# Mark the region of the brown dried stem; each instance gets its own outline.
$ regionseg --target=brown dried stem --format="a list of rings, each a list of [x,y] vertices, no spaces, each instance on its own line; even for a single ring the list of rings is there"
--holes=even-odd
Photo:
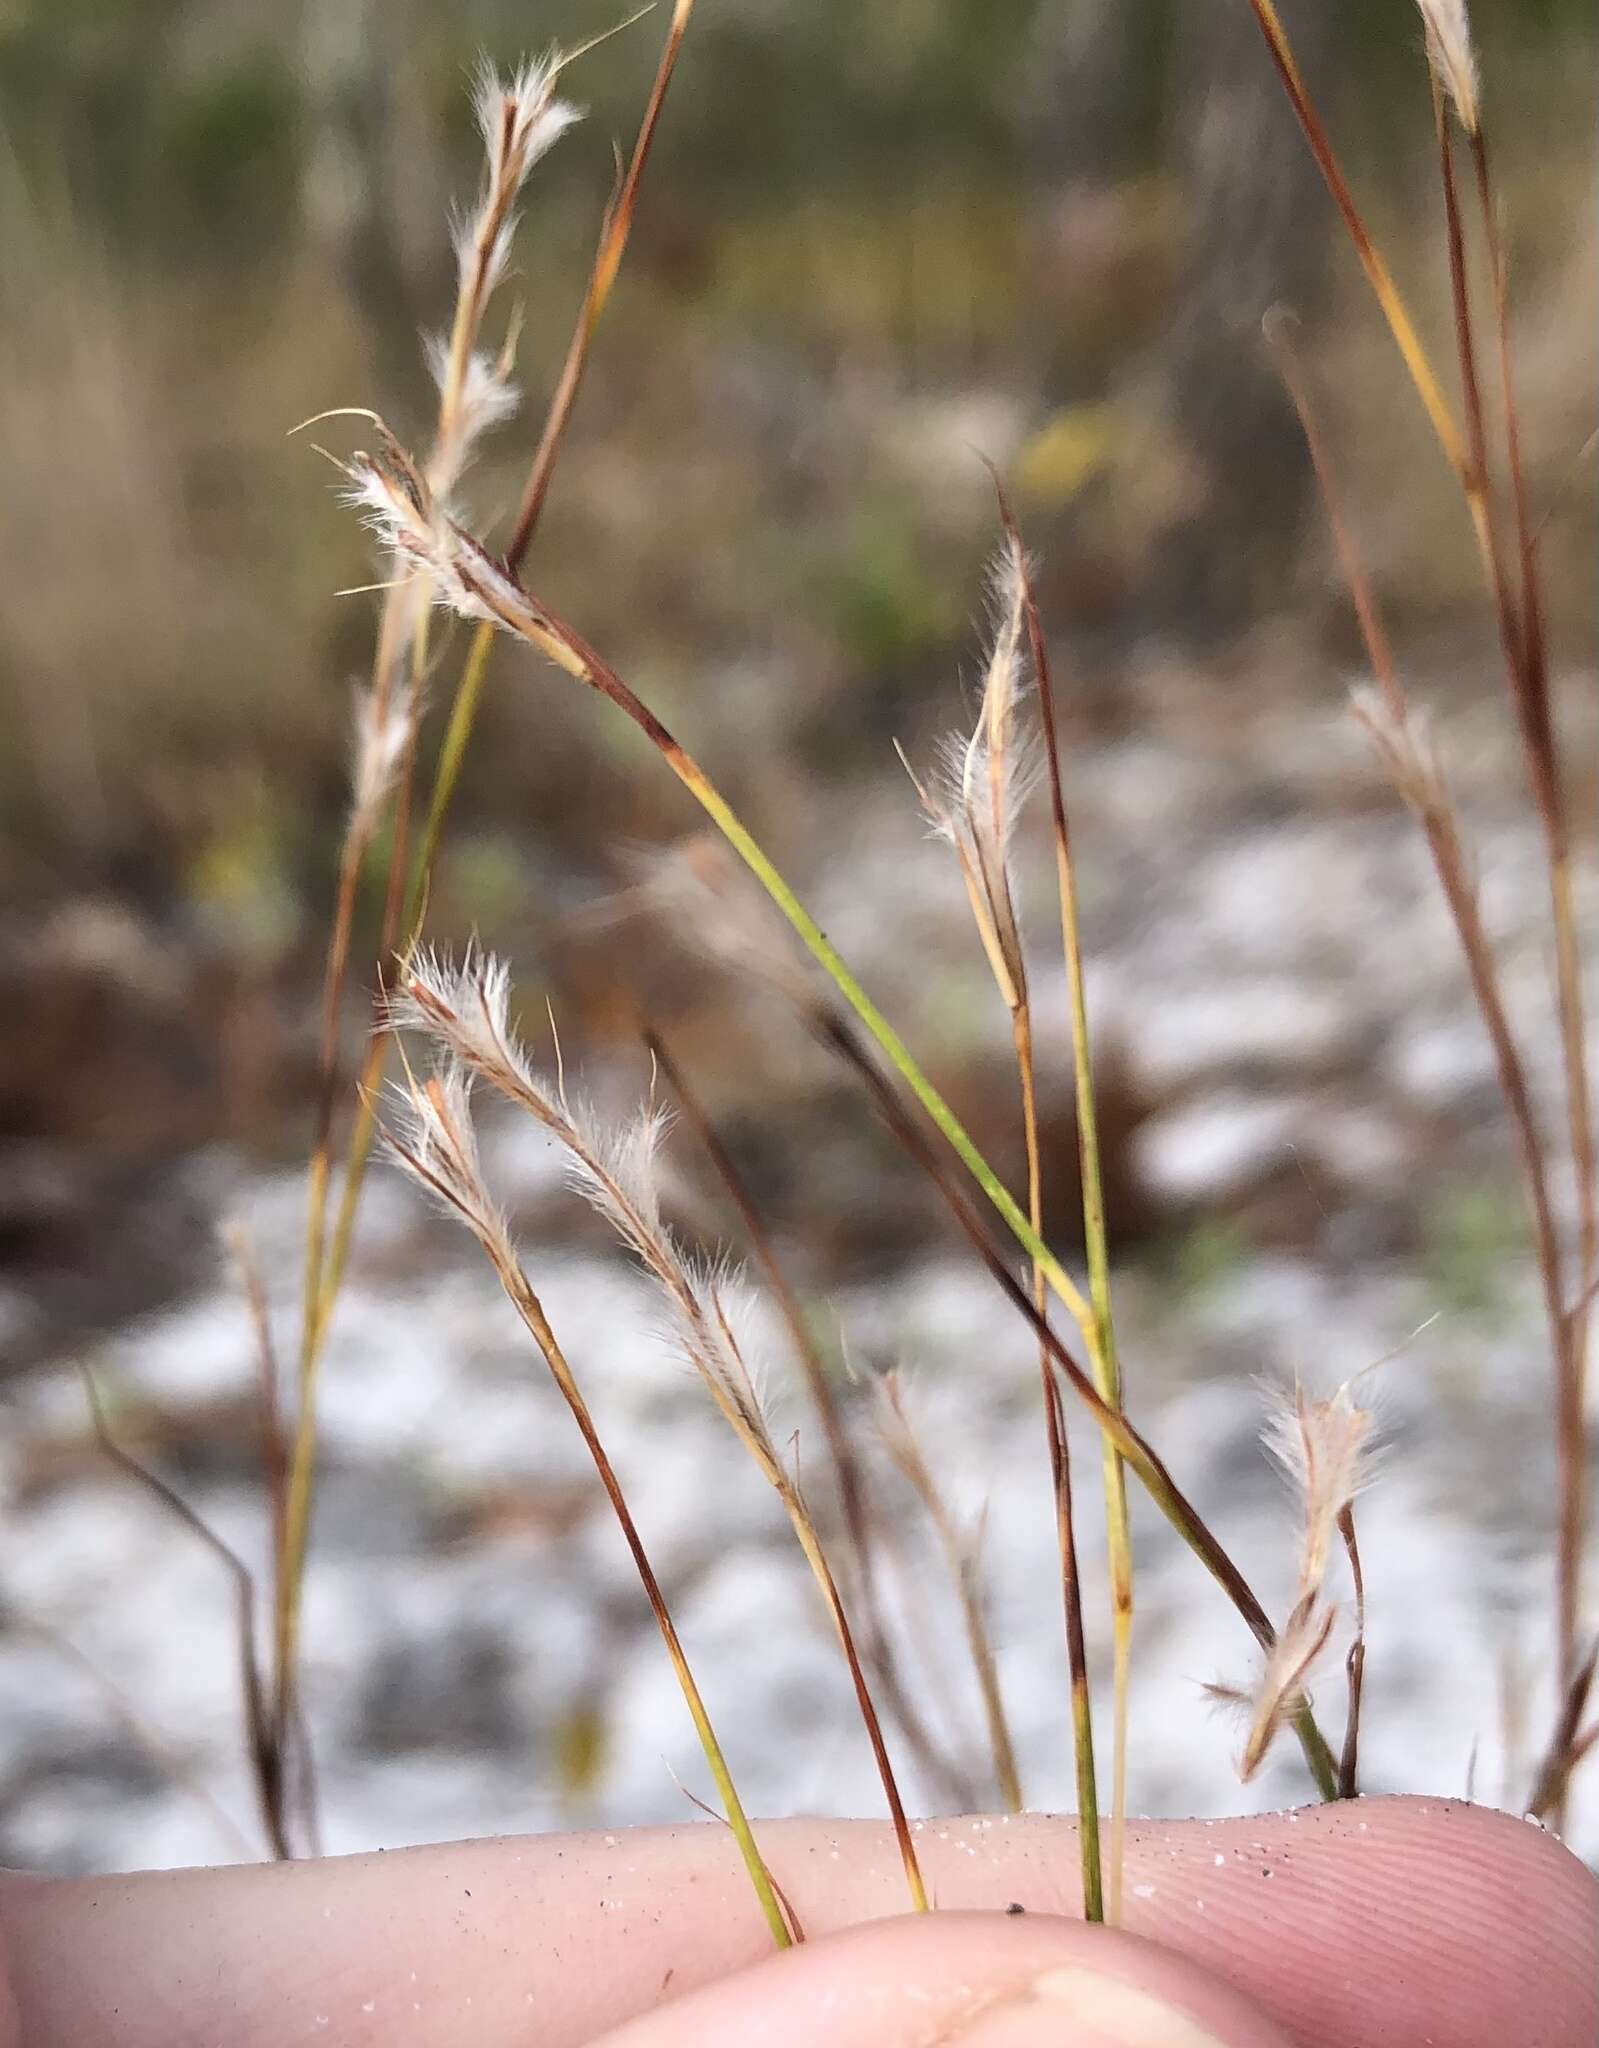
[[[535,1343],[581,1435],[628,1548],[773,1940],[780,1948],[791,1944],[789,1929],[668,1606],[617,1475],[579,1385],[494,1206],[482,1186],[464,1086],[434,1077],[421,1084],[406,1074],[412,1125],[410,1134],[389,1134],[389,1141],[402,1164],[437,1201],[465,1224],[485,1252],[506,1294]]]
[[[280,1860],[292,1857],[286,1812],[285,1746],[277,1739],[256,1648],[255,1631],[256,1590],[253,1575],[238,1554],[165,1479],[115,1440],[94,1375],[85,1367],[82,1372],[94,1433],[103,1454],[153,1498],[217,1558],[233,1581],[241,1699],[248,1759],[263,1824],[272,1856]]]
[[[1080,1185],[1090,1297],[1097,1336],[1090,1357],[1099,1391],[1117,1409],[1123,1405],[1122,1379],[1112,1309],[1108,1239],[1076,873],[1071,846],[1048,650],[1024,548],[1006,495],[996,476],[995,482],[1001,520],[1017,561],[1048,776],[1063,954],[1067,974],[1073,1058]],[[1106,1443],[1103,1452],[1113,1623],[1113,1737],[1109,1914],[1113,1924],[1120,1920],[1125,1846],[1131,1642],[1134,1617],[1133,1569],[1124,1469],[1115,1449]]]
[[[1111,1408],[1044,1318],[1036,1314],[1031,1297],[992,1242],[986,1226],[899,1099],[893,1084],[845,1017],[827,1012],[815,1020],[824,1038],[859,1077],[889,1131],[932,1184],[1012,1306],[1025,1318],[1048,1350],[1054,1367],[1088,1410],[1100,1431],[1111,1440],[1157,1507],[1220,1586],[1262,1648],[1269,1651],[1277,1640],[1276,1631],[1242,1574],[1173,1478],[1160,1456],[1119,1410]],[[1307,1705],[1299,1707],[1292,1721],[1321,1796],[1328,1800],[1337,1797],[1336,1765]]]
[[[346,946],[336,965],[330,945],[322,1056],[326,1109],[320,1101],[310,1180],[304,1323],[300,1364],[301,1412],[291,1476],[292,1516],[277,1567],[277,1711],[283,1719],[292,1695],[300,1581],[303,1577],[315,1451],[315,1390],[318,1362],[345,1271],[375,1127],[375,1104],[389,1050],[381,1032],[370,1041],[358,1085],[339,1210],[328,1242],[326,1231],[335,1053],[327,1018],[337,1021],[347,957]],[[642,175],[694,1],[677,0],[622,191],[608,211],[581,310],[533,461],[507,559],[519,564],[532,539],[586,364],[592,337],[612,288],[630,232]],[[460,679],[435,773],[420,851],[408,887],[405,882],[416,748],[414,721],[399,780],[379,961],[387,964],[416,943],[449,809],[481,695],[493,636],[487,625],[475,633]],[[483,266],[475,266],[459,292],[435,446],[445,447],[486,300]],[[417,596],[410,579],[384,606],[375,663],[374,692],[385,692],[400,654],[401,620]],[[425,611],[414,627],[418,678],[425,663]],[[347,906],[342,878],[335,926],[353,913],[353,878]],[[508,223],[509,203],[495,210],[500,233]],[[347,864],[357,877],[366,849]]]
[[[997,1671],[974,1546],[964,1538],[937,1483],[906,1408],[903,1391],[897,1375],[889,1374],[878,1383],[884,1412],[881,1435],[885,1450],[926,1511],[959,1603],[969,1651],[981,1697],[996,1785],[1005,1811],[1020,1813],[1024,1803],[1015,1750]]]
[[[1578,1229],[1576,1294],[1567,1311],[1558,1428],[1571,1441],[1561,1460],[1573,1491],[1562,1501],[1557,1666],[1562,1686],[1569,1686],[1577,1671],[1581,1600],[1581,1562],[1586,1548],[1587,1362],[1591,1308],[1599,1272],[1599,1195],[1592,1099],[1587,1065],[1585,1007],[1570,848],[1570,830],[1549,681],[1538,561],[1523,454],[1510,334],[1506,263],[1489,169],[1487,138],[1479,122],[1470,135],[1477,198],[1492,285],[1506,460],[1516,532],[1521,585],[1519,666],[1506,665],[1517,707],[1530,783],[1545,836],[1555,945],[1557,989],[1570,1147],[1576,1188]]]
[[[1355,1608],[1355,1634],[1346,1658],[1348,1693],[1345,1734],[1339,1764],[1339,1789],[1341,1798],[1350,1799],[1358,1797],[1358,1757],[1366,1650],[1366,1614],[1364,1581],[1352,1507],[1346,1506],[1339,1515],[1338,1524],[1348,1559],[1353,1584]]]
[[[876,1686],[922,1769],[957,1803],[967,1803],[972,1793],[966,1777],[936,1742],[907,1690],[882,1612],[878,1582],[876,1532],[867,1492],[867,1479],[849,1433],[833,1377],[821,1355],[802,1304],[777,1253],[760,1210],[706,1110],[657,1030],[646,1028],[645,1043],[739,1217],[754,1256],[783,1319],[809,1395],[821,1423],[837,1491],[864,1628],[860,1631],[863,1653]]]
[[[1481,914],[1453,800],[1442,775],[1415,734],[1410,708],[1343,503],[1334,467],[1306,383],[1279,322],[1269,336],[1300,420],[1329,518],[1329,525],[1375,675],[1382,707],[1356,705],[1395,788],[1419,819],[1459,942],[1474,997],[1493,1051],[1500,1089],[1509,1113],[1525,1183],[1554,1366],[1558,1479],[1556,1562],[1556,1598],[1563,1671],[1567,1616],[1575,1623],[1584,1495],[1585,1423],[1581,1407],[1581,1377],[1575,1366],[1574,1321],[1566,1312],[1560,1240],[1550,1189],[1544,1144],[1524,1063],[1505,1004],[1496,959]]]

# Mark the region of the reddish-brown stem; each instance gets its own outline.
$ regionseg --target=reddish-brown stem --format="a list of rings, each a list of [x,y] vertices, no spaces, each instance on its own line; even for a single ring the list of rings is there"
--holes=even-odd
[[[294,1854],[287,1837],[284,1762],[287,1746],[277,1738],[267,1706],[267,1696],[256,1651],[255,1628],[256,1591],[253,1575],[238,1554],[165,1479],[118,1443],[112,1432],[92,1373],[83,1373],[94,1433],[104,1455],[137,1483],[216,1557],[233,1581],[242,1709],[251,1774],[272,1856],[282,1861]]]
[[[1275,1629],[1240,1571],[1179,1487],[1156,1451],[1120,1411],[1107,1404],[1044,1317],[1037,1315],[1031,1297],[992,1242],[987,1228],[900,1101],[890,1081],[844,1017],[826,1010],[814,1020],[823,1037],[860,1078],[888,1129],[932,1184],[1006,1296],[1048,1350],[1055,1368],[1086,1407],[1102,1433],[1114,1444],[1157,1505],[1221,1587],[1263,1649],[1269,1650],[1276,1641]],[[1293,1721],[1322,1797],[1337,1797],[1336,1765],[1307,1707],[1299,1709]]]
[[[1526,1185],[1555,1373],[1558,1486],[1556,1559],[1558,1634],[1565,1666],[1565,1644],[1575,1642],[1580,1537],[1583,1524],[1585,1432],[1579,1375],[1573,1370],[1571,1324],[1565,1308],[1559,1234],[1550,1193],[1544,1146],[1524,1065],[1503,998],[1493,951],[1483,924],[1453,809],[1439,780],[1430,778],[1402,792],[1423,827],[1439,884],[1457,932],[1475,1002],[1489,1037],[1501,1092],[1509,1113]],[[1336,474],[1301,372],[1280,328],[1271,333],[1276,356],[1302,426],[1329,519],[1329,525],[1378,684],[1397,731],[1409,735],[1411,714],[1362,560],[1344,510]]]
[[[826,1441],[860,1600],[865,1651],[877,1687],[923,1770],[959,1803],[969,1799],[971,1786],[933,1738],[904,1685],[882,1613],[877,1580],[875,1533],[860,1459],[856,1455],[832,1379],[809,1328],[805,1312],[778,1255],[760,1210],[708,1114],[658,1032],[647,1028],[644,1040],[740,1219],[751,1248],[781,1314]]]
[[[1366,1649],[1366,1610],[1364,1581],[1352,1507],[1346,1506],[1339,1515],[1338,1524],[1350,1566],[1355,1600],[1356,1628],[1346,1661],[1348,1696],[1345,1733],[1339,1768],[1339,1790],[1341,1798],[1352,1799],[1358,1796],[1358,1756]]]
[[[1599,1204],[1592,1105],[1586,1054],[1585,1005],[1573,898],[1567,817],[1550,693],[1536,542],[1531,518],[1510,339],[1506,265],[1489,170],[1487,142],[1480,125],[1471,138],[1477,197],[1492,284],[1507,463],[1517,538],[1521,585],[1523,722],[1529,736],[1529,770],[1548,845],[1558,991],[1571,1153],[1576,1184],[1578,1225],[1578,1286],[1568,1312],[1560,1428],[1575,1439],[1563,1462],[1575,1485],[1562,1519],[1558,1662],[1563,1682],[1569,1684],[1575,1672],[1580,1611],[1580,1565],[1586,1541],[1586,1371],[1591,1306],[1599,1270]]]

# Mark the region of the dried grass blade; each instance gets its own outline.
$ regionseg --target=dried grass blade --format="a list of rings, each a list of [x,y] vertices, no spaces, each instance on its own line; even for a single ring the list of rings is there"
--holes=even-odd
[[[253,1575],[239,1555],[164,1478],[118,1442],[112,1431],[94,1375],[84,1366],[82,1373],[94,1434],[103,1454],[148,1494],[217,1558],[233,1581],[241,1704],[249,1765],[270,1850],[275,1859],[288,1859],[293,1853],[287,1830],[285,1749],[278,1739],[257,1654],[255,1635],[256,1590]]]

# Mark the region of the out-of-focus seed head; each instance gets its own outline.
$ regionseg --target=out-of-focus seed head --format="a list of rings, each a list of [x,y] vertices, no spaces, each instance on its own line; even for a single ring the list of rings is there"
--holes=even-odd
[[[1465,0],[1418,0],[1426,31],[1428,60],[1467,134],[1476,135],[1479,125],[1479,76]]]

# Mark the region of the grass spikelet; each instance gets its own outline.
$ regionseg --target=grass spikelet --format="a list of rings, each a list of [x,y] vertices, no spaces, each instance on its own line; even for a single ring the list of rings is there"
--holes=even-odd
[[[853,1445],[836,1382],[748,1187],[693,1089],[658,1032],[646,1029],[645,1038],[650,1056],[679,1104],[684,1120],[703,1148],[743,1226],[756,1262],[788,1331],[793,1353],[823,1431],[847,1548],[856,1631],[874,1690],[896,1721],[925,1776],[957,1810],[976,1804],[978,1795],[966,1772],[934,1737],[901,1672],[898,1655],[883,1614],[878,1581],[879,1538],[869,1495],[869,1472]],[[792,952],[772,946],[768,935],[763,952],[781,957],[784,982],[795,979]],[[710,896],[707,884],[693,880],[676,893],[680,904]],[[720,868],[730,861],[718,840],[701,843]],[[685,928],[693,935],[704,929],[697,920],[685,916]],[[735,869],[727,868],[734,886],[742,880]]]
[[[644,734],[768,893],[950,1147],[1084,1332],[1092,1356],[1097,1327],[1088,1302],[827,936],[701,767],[609,664],[576,633],[536,601],[502,565],[496,573],[511,595],[503,624],[572,677],[612,703]],[[896,1097],[841,1017],[815,1016],[830,1044],[860,1073],[898,1137],[934,1181],[990,1264],[990,1268],[1051,1350],[1053,1362],[1088,1406],[1100,1430],[1127,1460],[1194,1552],[1228,1592],[1260,1641],[1272,1640],[1271,1624],[1246,1584],[1148,1445],[1085,1376],[1020,1289],[965,1204],[914,1127],[906,1125]],[[1336,1772],[1330,1753],[1311,1717],[1300,1716],[1295,1725],[1322,1796],[1336,1796]]]
[[[447,498],[459,481],[482,439],[516,413],[521,395],[510,377],[506,357],[492,358],[479,348],[468,352],[457,387],[452,390],[450,379],[454,373],[448,338],[434,336],[424,344],[428,365],[440,392],[440,411],[435,443],[428,465],[429,482],[436,493]]]
[[[845,1657],[890,1810],[913,1904],[920,1911],[928,1904],[908,1822],[840,1588],[801,1490],[777,1451],[727,1303],[738,1277],[728,1268],[690,1259],[661,1219],[656,1161],[666,1118],[653,1103],[623,1124],[607,1124],[570,1098],[561,1079],[549,1084],[539,1079],[508,1023],[508,973],[498,964],[470,954],[459,970],[432,954],[407,972],[391,1014],[397,1027],[418,1026],[442,1049],[455,1069],[479,1076],[533,1116],[564,1150],[570,1185],[603,1217],[660,1291],[672,1342],[703,1382],[719,1412],[777,1495],[823,1596]]]
[[[474,89],[474,109],[484,145],[484,178],[475,206],[456,221],[454,233],[458,273],[457,311],[447,354],[447,388],[464,385],[471,344],[488,301],[503,277],[516,225],[514,206],[532,167],[579,117],[579,110],[554,95],[563,60],[555,51],[544,58],[525,63],[505,79],[486,63],[479,68]]]
[[[1026,973],[1011,884],[1010,851],[1015,828],[1036,773],[1036,751],[1027,749],[1016,726],[1021,674],[1022,596],[1016,566],[1008,549],[1000,552],[990,570],[993,610],[992,636],[978,715],[969,734],[952,734],[940,748],[936,772],[926,784],[912,777],[933,830],[954,848],[985,952],[1008,1009],[1013,1013],[1026,1002]]]
[[[1452,105],[1463,130],[1473,136],[1479,129],[1479,82],[1478,71],[1465,0],[1417,0],[1425,26],[1428,61]]]
[[[928,817],[956,854],[979,936],[1010,1021],[1019,1082],[1028,1180],[1028,1220],[1033,1232],[1043,1235],[1042,1179],[1033,1024],[1025,956],[1015,908],[1010,853],[1015,829],[1037,762],[1018,742],[1018,712],[1029,592],[1022,548],[1011,529],[990,569],[993,626],[979,716],[969,736],[945,742],[938,775],[928,789],[917,784]],[[1069,1450],[1047,1349],[1039,1355],[1062,1581],[1079,1808],[1085,1916],[1092,1921],[1105,1917],[1093,1732],[1071,1503]],[[1039,1260],[1032,1261],[1033,1303],[1040,1317],[1047,1312],[1047,1283]],[[1116,1550],[1116,1517],[1112,1512],[1112,1550]]]
[[[1206,1688],[1212,1698],[1247,1715],[1247,1730],[1238,1763],[1239,1778],[1246,1783],[1254,1777],[1277,1735],[1309,1701],[1308,1682],[1313,1668],[1327,1647],[1338,1617],[1336,1608],[1312,1599],[1299,1604],[1265,1655],[1260,1677],[1252,1690],[1219,1683]]]
[[[395,1159],[445,1211],[464,1223],[483,1249],[508,1297],[537,1346],[585,1442],[635,1565],[770,1933],[778,1947],[790,1946],[791,1933],[669,1610],[621,1486],[582,1392],[519,1260],[502,1213],[484,1182],[472,1114],[470,1070],[460,1059],[447,1057],[443,1066],[421,1080],[409,1069],[393,1094],[395,1108],[384,1137]]]
[[[383,694],[374,687],[357,689],[354,707],[351,774],[352,804],[351,836],[367,845],[394,789],[415,736],[418,702],[409,687]]]
[[[1348,1381],[1326,1400],[1310,1401],[1299,1386],[1290,1398],[1282,1393],[1272,1400],[1262,1435],[1267,1449],[1282,1467],[1302,1501],[1304,1525],[1300,1567],[1300,1593],[1322,1584],[1339,1522],[1366,1480],[1374,1422],[1372,1412],[1355,1401]]]
[[[1359,1687],[1364,1664],[1364,1587],[1354,1540],[1353,1503],[1368,1474],[1375,1425],[1372,1410],[1354,1397],[1357,1374],[1325,1399],[1311,1400],[1297,1384],[1291,1393],[1271,1388],[1262,1436],[1265,1447],[1286,1473],[1295,1495],[1299,1522],[1297,1598],[1286,1624],[1266,1652],[1256,1685],[1246,1692],[1231,1686],[1210,1687],[1213,1697],[1244,1708],[1249,1719],[1238,1771],[1245,1782],[1253,1777],[1278,1733],[1308,1700],[1309,1677],[1329,1645],[1340,1611],[1325,1592],[1334,1546],[1343,1543],[1355,1581],[1358,1626],[1351,1664],[1351,1709],[1339,1774],[1340,1794],[1353,1797],[1358,1726]]]

